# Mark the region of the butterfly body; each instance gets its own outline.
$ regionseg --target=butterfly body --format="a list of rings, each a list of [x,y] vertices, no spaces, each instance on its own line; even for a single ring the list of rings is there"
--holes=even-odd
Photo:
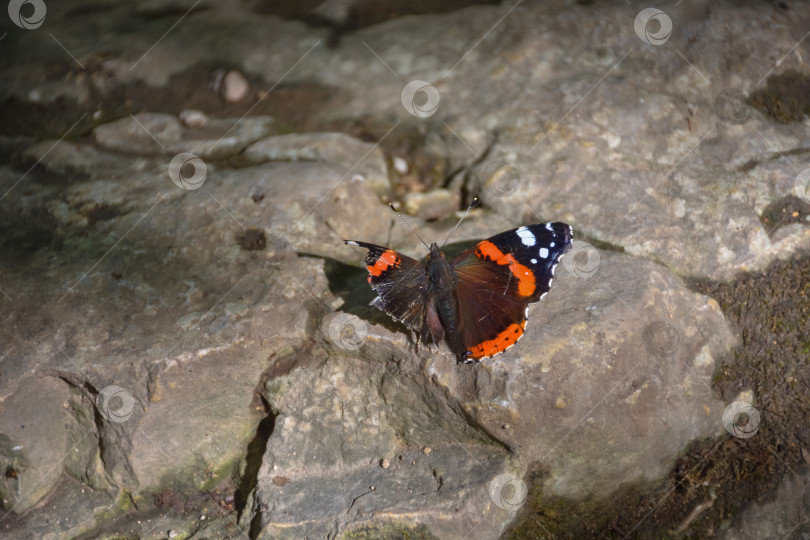
[[[538,301],[550,288],[555,267],[564,253],[569,249],[572,239],[571,226],[560,222],[524,226],[504,232],[482,241],[449,261],[435,242],[430,247],[429,255],[421,262],[388,248],[364,242],[345,241],[368,250],[365,262],[369,273],[368,282],[378,295],[371,303],[417,333],[419,341],[440,344],[444,339],[459,361],[469,363],[501,353],[513,345],[522,337],[527,320],[528,304]]]

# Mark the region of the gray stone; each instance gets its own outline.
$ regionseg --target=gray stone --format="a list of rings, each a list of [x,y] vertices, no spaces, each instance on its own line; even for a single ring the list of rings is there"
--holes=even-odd
[[[260,163],[268,161],[317,161],[335,165],[344,169],[346,175],[362,177],[378,194],[388,193],[391,188],[383,152],[376,144],[365,143],[345,134],[339,133],[294,133],[269,137],[255,143],[245,150],[244,156],[253,163]]]
[[[120,155],[104,151],[90,145],[63,141],[44,140],[34,144],[26,149],[22,154],[25,159],[35,163],[61,176],[77,176],[81,178],[98,178],[106,180],[119,179],[138,171],[146,170],[151,163],[145,159],[122,159]]]
[[[21,515],[7,514],[0,519],[0,531],[4,531],[11,537],[29,540],[44,538],[74,538],[94,530],[100,523],[130,508],[124,499],[116,500],[104,491],[96,490],[81,482],[68,476],[62,476],[51,492],[35,507]]]
[[[94,130],[94,135],[98,144],[108,150],[122,153],[152,156],[190,152],[204,159],[221,159],[235,155],[255,141],[267,136],[274,131],[274,122],[272,118],[263,116],[228,119],[211,119],[203,126],[184,126],[177,117],[172,115],[151,113],[143,113],[98,126]]]
[[[446,218],[452,215],[459,210],[460,196],[445,189],[437,189],[427,193],[421,193],[417,192],[405,194],[405,211],[411,215],[415,215],[424,220],[433,220]]]
[[[354,346],[338,339],[331,343],[331,351],[314,351],[278,360],[270,373],[292,366],[290,373],[269,378],[265,385],[267,398],[277,415],[258,476],[256,505],[261,508],[262,538],[297,538],[317,532],[331,536],[345,532],[351,523],[362,523],[381,513],[389,520],[415,525],[426,523],[441,530],[456,530],[443,538],[463,538],[474,518],[478,537],[496,537],[511,515],[492,505],[487,486],[502,470],[507,451],[471,425],[447,403],[440,390],[415,374],[402,374],[395,367],[342,353]],[[384,457],[393,463],[387,470],[379,464]]]
[[[0,509],[21,513],[33,506],[54,488],[62,473],[65,461],[70,451],[69,442],[67,403],[69,395],[67,386],[49,377],[39,376],[21,380],[18,385],[4,385],[3,390],[4,397],[3,406],[0,410],[0,466],[4,472],[0,484]]]
[[[722,433],[722,405],[710,393],[710,373],[736,342],[716,303],[683,287],[682,276],[723,278],[738,270],[761,268],[810,246],[809,228],[793,224],[768,237],[759,219],[765,207],[789,194],[807,195],[801,172],[809,168],[807,121],[782,125],[730,99],[762,87],[769,72],[805,68],[807,16],[795,8],[789,18],[768,3],[743,7],[695,1],[664,8],[674,30],[666,42],[654,46],[635,32],[636,10],[600,2],[584,6],[558,2],[482,5],[437,15],[396,18],[344,34],[336,48],[327,48],[326,34],[303,23],[254,13],[246,3],[193,3],[139,3],[140,21],[125,6],[48,3],[48,30],[9,32],[3,44],[20,52],[0,60],[0,93],[36,110],[65,102],[93,108],[128,84],[164,87],[175,77],[212,60],[268,82],[267,89],[327,88],[336,98],[293,130],[366,126],[378,139],[371,144],[341,133],[279,133],[271,117],[211,118],[204,126],[183,125],[174,115],[147,112],[98,126],[88,142],[72,133],[0,141],[26,167],[0,165],[0,325],[1,465],[16,468],[1,481],[5,534],[27,538],[120,535],[236,535],[253,526],[262,537],[317,537],[408,529],[442,538],[497,537],[514,516],[493,493],[506,474],[516,486],[534,466],[548,471],[543,492],[576,498],[608,496],[620,484],[659,479],[690,440]],[[523,223],[557,219],[572,222],[577,239],[603,240],[624,254],[586,249],[598,265],[569,252],[546,299],[531,308],[526,337],[506,353],[476,366],[459,366],[445,348],[415,349],[405,329],[365,305],[370,298],[361,251],[341,243],[345,239],[372,241],[422,258],[424,248],[379,199],[392,192],[383,147],[388,144],[411,165],[407,174],[420,181],[424,161],[441,164],[427,172],[450,194],[480,194],[483,203],[462,225],[452,240],[479,239]],[[228,515],[157,508],[153,498],[171,488],[185,498],[231,476],[245,505]],[[733,538],[791,532],[775,521],[796,512],[802,482],[787,479],[776,506],[755,505],[732,526]],[[189,190],[167,173],[172,156],[188,152],[203,158],[205,175]],[[452,224],[422,220],[450,215],[450,205],[409,221],[428,240],[442,241]],[[403,90],[417,79],[424,94],[440,97],[434,110]],[[65,52],[84,65],[53,76],[53,66],[72,61]],[[275,422],[271,434],[256,431],[268,417]],[[239,242],[246,230],[263,242]]]
[[[142,113],[97,126],[93,131],[95,140],[99,146],[108,150],[130,154],[143,155],[160,155],[170,153],[169,146],[177,144],[181,140],[183,127],[179,120],[173,115],[154,113]]]
[[[577,241],[558,267],[552,290],[539,304],[530,308],[526,334],[518,343],[503,354],[474,367],[456,365],[455,359],[444,350],[429,356],[423,370],[460,402],[470,419],[497,440],[509,447],[525,468],[541,464],[548,472],[544,492],[574,498],[607,495],[609,488],[626,482],[655,480],[666,474],[680,451],[690,440],[723,434],[722,415],[725,404],[712,395],[711,378],[717,361],[729,355],[737,340],[714,300],[688,291],[673,274],[661,266],[622,255],[597,250]],[[408,347],[406,337],[372,326],[365,329],[367,348],[388,342],[395,350]],[[386,352],[365,352],[379,358],[390,354]]]

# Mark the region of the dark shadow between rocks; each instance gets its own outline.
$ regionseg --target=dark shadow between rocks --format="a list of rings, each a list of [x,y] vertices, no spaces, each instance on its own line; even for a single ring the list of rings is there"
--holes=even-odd
[[[254,507],[255,513],[250,523],[249,538],[257,538],[261,528],[262,513],[260,496],[255,492],[258,482],[258,477],[262,464],[268,441],[274,430],[276,416],[272,411],[268,402],[262,396],[262,400],[268,415],[258,423],[254,437],[248,444],[245,459],[245,469],[234,495],[234,503],[237,514],[237,522],[241,522],[250,494],[254,492]]]

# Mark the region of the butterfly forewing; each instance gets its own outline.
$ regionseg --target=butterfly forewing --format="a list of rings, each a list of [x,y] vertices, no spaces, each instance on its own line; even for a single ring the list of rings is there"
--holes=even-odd
[[[554,222],[521,227],[501,233],[479,243],[457,256],[452,262],[456,275],[456,294],[459,316],[459,330],[454,348],[465,360],[485,358],[504,351],[522,337],[525,328],[527,304],[538,301],[550,288],[555,268],[561,257],[569,248],[572,238],[571,227],[565,223]]]
[[[503,232],[479,243],[458,255],[452,262],[459,282],[469,282],[491,288],[494,292],[526,303],[537,302],[550,288],[554,270],[561,257],[569,248],[572,238],[571,226],[560,222],[529,225]]]
[[[421,332],[423,324],[428,282],[423,264],[398,252],[378,245],[362,242],[349,241],[348,244],[366,248],[368,252],[365,261],[369,273],[368,281],[372,288],[379,296],[372,301],[372,305],[387,313],[410,329]]]

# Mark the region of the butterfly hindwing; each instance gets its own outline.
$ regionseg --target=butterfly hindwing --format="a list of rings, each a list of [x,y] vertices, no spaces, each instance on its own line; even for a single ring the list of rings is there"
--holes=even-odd
[[[516,343],[523,335],[526,323],[527,303],[499,293],[484,284],[467,281],[457,284],[456,291],[458,302],[458,330],[455,336],[449,338],[451,349],[461,361],[467,362],[493,356],[505,350]]]

